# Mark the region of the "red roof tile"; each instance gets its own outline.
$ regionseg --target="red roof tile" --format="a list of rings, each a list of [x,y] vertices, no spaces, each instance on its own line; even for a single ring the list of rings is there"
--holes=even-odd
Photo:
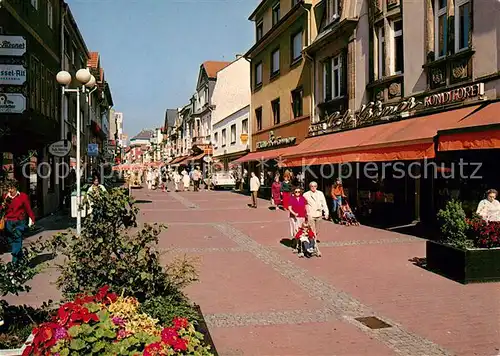
[[[217,76],[217,72],[221,70],[230,64],[231,64],[231,62],[221,61],[207,61],[202,64],[209,78],[216,78]]]
[[[88,67],[95,68],[97,68],[99,63],[99,53],[97,52],[89,52],[89,56],[90,58],[88,61]]]

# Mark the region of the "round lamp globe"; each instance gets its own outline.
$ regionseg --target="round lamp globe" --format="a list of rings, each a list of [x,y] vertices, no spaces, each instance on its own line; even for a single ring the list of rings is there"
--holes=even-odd
[[[61,71],[57,73],[56,78],[57,82],[61,85],[69,85],[71,82],[71,75],[69,72],[65,71]]]
[[[91,77],[91,74],[89,70],[87,69],[81,69],[77,71],[76,75],[76,79],[82,84],[86,84],[90,81]]]
[[[85,85],[87,88],[92,89],[96,84],[96,80],[94,76],[92,74],[90,79]]]

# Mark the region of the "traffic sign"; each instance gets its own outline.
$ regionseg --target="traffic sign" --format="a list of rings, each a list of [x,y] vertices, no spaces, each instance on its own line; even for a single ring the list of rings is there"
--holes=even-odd
[[[88,147],[87,152],[88,156],[94,157],[98,156],[98,144],[92,143],[87,145],[89,146]]]

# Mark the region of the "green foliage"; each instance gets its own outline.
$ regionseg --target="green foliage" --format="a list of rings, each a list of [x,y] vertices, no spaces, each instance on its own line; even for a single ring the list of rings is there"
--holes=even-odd
[[[158,242],[159,235],[164,226],[156,224],[152,225],[146,224],[134,233],[130,233],[131,228],[136,226],[136,217],[138,210],[129,196],[121,189],[112,189],[107,193],[100,193],[92,196],[92,213],[84,220],[81,236],[76,236],[72,231],[56,235],[49,241],[41,244],[43,248],[50,248],[64,256],[64,261],[58,267],[61,273],[57,283],[64,296],[69,299],[80,293],[90,294],[96,291],[100,286],[107,285],[113,290],[136,298],[141,302],[153,297],[178,293],[180,280],[184,286],[183,279],[172,274],[160,264],[160,253],[153,248]],[[189,270],[190,265],[187,261],[183,271]]]
[[[32,266],[36,255],[33,251],[25,248],[23,252],[23,258],[18,260],[16,263],[0,261],[0,295],[4,296],[8,294],[13,294],[18,295],[19,292],[26,292],[30,291],[31,287],[25,284],[30,280],[39,272],[38,268]]]
[[[465,213],[460,202],[455,200],[448,201],[444,210],[440,210],[437,215],[438,221],[440,225],[441,236],[445,243],[461,248],[469,248],[473,247],[473,243],[469,238],[469,226],[467,222]]]
[[[163,296],[159,296],[151,298],[142,303],[140,307],[140,311],[158,320],[161,325],[168,325],[172,319],[178,316],[184,317],[196,323],[199,321],[200,316],[193,306],[182,293],[172,293],[174,294]]]

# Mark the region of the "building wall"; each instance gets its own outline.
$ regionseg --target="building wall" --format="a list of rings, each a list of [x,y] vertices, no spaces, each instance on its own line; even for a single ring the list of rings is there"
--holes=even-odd
[[[219,121],[213,125],[213,137],[217,132],[218,140],[216,143],[214,138],[212,141],[214,147],[213,152],[214,158],[225,155],[229,155],[247,150],[249,146],[249,142],[241,139],[243,120],[249,120],[249,104],[236,112]],[[235,124],[236,136],[233,143],[231,139],[231,126]],[[226,132],[226,144],[222,146],[222,132],[225,128]]]
[[[255,147],[258,142],[263,141],[267,141],[270,139],[271,131],[275,137],[280,137],[284,138],[291,137],[296,137],[296,142],[299,143],[304,140],[307,136],[310,121],[310,117],[303,117],[303,118],[294,120],[274,127],[269,129],[260,131],[252,136],[252,147]]]

